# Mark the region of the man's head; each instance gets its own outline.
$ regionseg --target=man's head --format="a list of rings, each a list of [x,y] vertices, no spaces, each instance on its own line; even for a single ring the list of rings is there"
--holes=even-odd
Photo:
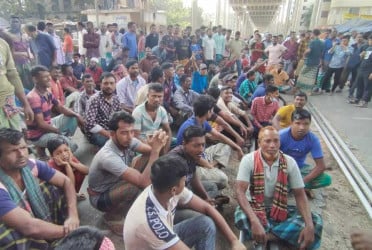
[[[343,46],[348,46],[350,40],[350,36],[346,35],[344,36],[342,36],[341,43]]]
[[[202,63],[201,63],[199,67],[200,69],[200,74],[203,75],[207,75],[208,73],[208,69],[206,64]]]
[[[0,128],[0,167],[6,172],[10,172],[17,171],[27,165],[28,155],[28,149],[22,133],[16,130],[8,128]]]
[[[262,156],[267,160],[273,160],[277,158],[279,152],[280,144],[280,139],[278,131],[272,126],[268,126],[261,128],[258,135],[258,144],[261,150]]]
[[[221,99],[226,103],[228,103],[232,101],[233,93],[233,91],[231,87],[229,86],[225,86],[221,88],[220,95]]]
[[[168,25],[167,27],[167,31],[169,35],[172,35],[174,30],[173,29],[173,25]]]
[[[269,42],[271,42],[271,41],[273,37],[271,33],[267,33],[265,36],[265,40]]]
[[[290,34],[290,38],[293,40],[297,39],[296,38],[296,32],[295,31],[291,31]]]
[[[46,28],[46,23],[43,21],[39,21],[37,24],[37,30],[44,32]]]
[[[53,23],[49,22],[47,22],[46,25],[46,31],[50,34],[54,34],[54,28]]]
[[[236,86],[237,76],[236,74],[229,74],[227,75],[223,78],[224,85],[223,83],[224,86],[229,86],[234,90]]]
[[[26,25],[25,30],[26,34],[31,38],[36,38],[37,34],[37,31],[35,26],[33,25]]]
[[[84,23],[80,21],[77,23],[77,29],[80,31],[84,29],[85,27]]]
[[[364,40],[363,37],[364,36],[360,33],[358,33],[356,37],[356,39],[357,43],[362,44]]]
[[[220,89],[217,87],[210,87],[212,88],[208,88],[207,93],[210,96],[215,100],[217,100],[219,98],[221,90],[220,92]]]
[[[21,21],[19,17],[14,15],[12,15],[10,19],[10,26],[11,32],[16,33],[20,32],[21,28]]]
[[[162,69],[164,73],[165,79],[171,79],[174,75],[174,68],[172,63],[166,62],[161,65],[161,69]]]
[[[181,193],[184,189],[187,171],[187,167],[186,163],[180,156],[172,154],[168,154],[161,157],[155,161],[151,167],[151,176],[150,176],[153,188],[157,192],[165,194],[165,193],[172,197]]]
[[[194,111],[195,116],[200,117],[206,117],[206,119],[209,119],[212,114],[212,109],[215,103],[215,101],[212,97],[204,95],[200,95],[195,101],[193,105]]]
[[[130,147],[131,142],[134,135],[134,125],[135,119],[128,113],[124,111],[120,111],[118,112],[113,113],[108,123],[108,127],[110,131],[111,138],[116,145],[121,149]]]
[[[40,89],[47,89],[49,86],[50,88],[50,74],[48,69],[44,66],[41,65],[37,65],[33,67],[30,72],[31,76],[36,87]]]
[[[99,62],[98,58],[94,57],[93,56],[90,60],[89,64],[89,68],[94,69],[96,68]]]
[[[177,65],[175,73],[179,76],[183,75],[184,73],[184,67],[181,63],[180,65]]]
[[[265,91],[265,98],[266,96],[265,100],[267,103],[271,103],[275,101],[279,96],[279,91],[278,87],[277,87],[273,85],[267,85]]]
[[[192,158],[195,162],[201,159],[205,148],[205,131],[201,127],[195,126],[191,126],[187,128],[186,128],[183,133],[183,146],[184,150],[188,156]]]
[[[187,76],[189,75],[184,74],[182,76],[181,74],[180,80],[180,84],[182,88],[184,91],[188,91],[191,87],[191,83],[192,83],[191,77]]]
[[[128,31],[135,33],[136,31],[136,23],[134,22],[128,22],[127,27],[128,27]]]
[[[147,104],[147,105],[156,109],[163,103],[164,91],[163,85],[159,83],[151,83],[148,85]]]
[[[100,87],[103,94],[108,97],[112,95],[114,92],[116,88],[116,80],[114,74],[113,74],[109,72],[105,72],[101,75],[101,79],[100,77],[101,82]]]
[[[302,109],[296,109],[292,114],[291,119],[292,123],[291,124],[291,132],[292,136],[296,139],[300,139],[304,137],[309,131],[310,129],[311,119],[311,115],[308,110]]]
[[[318,29],[314,29],[313,32],[312,31],[314,37],[318,37],[320,34],[320,30]]]
[[[246,75],[247,79],[251,80],[249,81],[254,81],[255,79],[255,75],[256,77],[255,71],[251,70],[253,71],[248,71]]]
[[[87,73],[83,75],[81,80],[84,87],[85,91],[89,94],[93,93],[96,86],[93,78],[90,74]]]
[[[301,91],[297,92],[294,96],[294,104],[297,109],[301,109],[306,105],[307,101],[307,97],[306,93],[305,93]]]
[[[241,35],[240,31],[236,31],[235,34],[235,40],[239,40],[240,39],[240,35]]]
[[[137,61],[133,60],[131,60],[127,62],[126,67],[128,71],[130,78],[134,79],[135,77],[136,79],[139,74],[139,67]]]
[[[274,76],[271,74],[265,74],[263,78],[264,78],[264,82],[266,86],[269,85],[273,85],[274,83]]]
[[[150,74],[150,78],[149,76],[151,82],[154,83],[159,83],[163,84],[164,82],[164,74],[162,69],[158,66],[159,67],[155,67],[151,70]]]
[[[208,28],[207,31],[207,35],[210,39],[212,37],[213,33],[212,29]]]
[[[61,69],[62,75],[67,76],[69,76],[73,74],[73,69],[71,65],[67,64],[63,64],[61,67]]]
[[[154,24],[153,23],[150,27],[150,33],[155,34],[156,32],[156,25]]]
[[[272,37],[272,44],[275,45],[278,43],[278,35],[277,37],[276,35]]]
[[[89,21],[88,21],[86,25],[87,27],[87,31],[90,32],[94,32],[94,27],[93,22]]]
[[[61,75],[61,67],[58,65],[54,66],[51,66],[50,71],[50,75],[51,77],[54,81],[58,81]]]
[[[73,55],[73,59],[75,63],[78,63],[80,61],[81,55],[78,53],[76,53]]]

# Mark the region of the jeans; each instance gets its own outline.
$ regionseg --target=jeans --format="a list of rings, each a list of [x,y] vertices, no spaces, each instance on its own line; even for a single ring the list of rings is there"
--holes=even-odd
[[[238,73],[238,76],[242,75],[241,74],[241,60],[239,59],[236,60],[236,65]]]
[[[328,67],[328,68],[323,77],[322,82],[322,88],[323,90],[327,90],[329,89],[328,84],[330,81],[330,79],[334,73],[334,82],[331,91],[334,92],[336,88],[340,83],[340,79],[343,68],[334,68]]]
[[[106,141],[110,138],[108,138],[99,134],[93,134],[91,138],[90,139],[90,143],[99,147],[100,148],[101,148],[105,145]]]
[[[356,81],[357,87],[357,91],[356,98],[358,101],[362,99],[362,100],[366,102],[370,102],[371,98],[372,90],[372,80],[369,80],[368,78],[370,73],[366,72],[359,71],[357,77]]]
[[[216,228],[213,221],[210,217],[203,215],[198,216],[190,218],[179,223],[174,226],[174,231],[185,244],[190,248],[194,247],[195,250],[215,249],[216,232]]]

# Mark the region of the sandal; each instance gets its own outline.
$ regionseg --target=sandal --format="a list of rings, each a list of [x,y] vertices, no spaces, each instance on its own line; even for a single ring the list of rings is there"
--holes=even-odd
[[[103,217],[103,221],[106,226],[110,229],[113,234],[114,232],[114,234],[122,237],[123,235],[123,229],[124,223],[122,221],[110,220],[105,219],[105,217]]]

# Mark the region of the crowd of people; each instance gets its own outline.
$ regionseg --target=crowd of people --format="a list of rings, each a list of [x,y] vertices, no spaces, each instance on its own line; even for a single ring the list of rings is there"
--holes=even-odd
[[[0,119],[0,248],[13,249],[27,248],[47,249],[52,246],[58,249],[69,249],[72,244],[80,245],[90,233],[97,249],[114,249],[112,242],[93,228],[80,227],[76,202],[87,198],[81,189],[84,179],[88,179],[88,198],[91,206],[103,213],[103,221],[112,232],[123,237],[126,249],[215,249],[216,227],[231,245],[231,249],[245,249],[242,240],[253,240],[256,249],[263,249],[268,244],[274,250],[279,240],[300,249],[316,249],[320,247],[323,222],[321,216],[310,209],[308,198],[314,198],[311,190],[331,185],[331,176],[325,173],[326,166],[319,138],[310,131],[311,115],[305,108],[308,95],[340,92],[349,81],[349,102],[365,108],[372,97],[372,37],[352,32],[351,36],[327,30],[322,40],[318,29],[298,35],[292,31],[288,37],[265,34],[265,39],[258,30],[247,40],[241,40],[241,33],[218,26],[182,29],[179,25],[151,26],[148,34],[137,30],[137,24],[129,21],[126,31],[120,33],[117,23],[95,26],[90,22],[77,24],[78,44],[75,50],[70,28],[64,28],[63,40],[56,33],[52,23],[40,21],[37,25],[22,25],[19,17],[11,16],[9,31],[0,31],[0,81],[2,85]],[[242,233],[243,239],[238,239],[221,214],[223,207],[231,199],[222,192],[229,184],[226,172],[230,157],[235,157],[240,161],[235,188],[238,204],[234,215],[235,225]],[[73,137],[78,128],[96,151],[90,166],[85,166],[73,155],[79,147]],[[293,104],[281,103],[281,94],[294,94]],[[305,162],[309,152],[315,163],[314,167]],[[288,195],[294,195],[296,204],[289,204]],[[332,88],[330,79],[334,73]],[[34,156],[29,157],[29,148]]]

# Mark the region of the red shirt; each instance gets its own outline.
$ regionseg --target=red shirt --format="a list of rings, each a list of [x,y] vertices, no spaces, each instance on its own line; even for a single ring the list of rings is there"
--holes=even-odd
[[[266,104],[265,100],[265,96],[261,96],[263,97],[258,97],[254,99],[251,108],[251,113],[254,118],[254,123],[257,127],[261,127],[260,123],[268,122],[272,123],[272,118],[274,117],[277,112],[279,108],[279,105],[277,101],[274,101],[269,104]]]
[[[62,76],[59,81],[64,91],[68,91],[67,90],[68,87],[72,87],[76,89],[80,89],[79,88],[78,84],[79,85],[78,81],[74,75],[70,75],[72,76]]]
[[[64,105],[65,103],[65,98],[63,90],[61,85],[59,81],[54,81],[52,78],[50,81],[51,85],[50,90],[53,95],[54,95],[61,105]]]
[[[85,72],[86,73],[90,74],[92,77],[96,85],[96,86],[100,86],[100,78],[103,72],[102,68],[101,68],[97,66],[93,71],[92,69],[88,67]]]

